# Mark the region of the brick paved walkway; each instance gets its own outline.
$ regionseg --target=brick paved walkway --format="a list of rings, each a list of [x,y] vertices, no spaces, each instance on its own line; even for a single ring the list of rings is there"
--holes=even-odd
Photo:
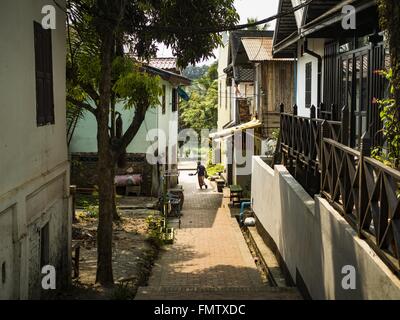
[[[244,299],[248,298],[257,299],[269,298],[273,299],[294,298],[292,290],[282,290],[271,288],[263,282],[240,230],[235,218],[230,217],[230,211],[226,208],[227,200],[210,185],[208,190],[200,190],[196,183],[198,177],[190,177],[187,171],[181,171],[180,182],[185,188],[185,199],[181,229],[176,229],[175,241],[173,245],[167,246],[153,269],[153,273],[149,281],[149,286],[140,288],[135,299]]]

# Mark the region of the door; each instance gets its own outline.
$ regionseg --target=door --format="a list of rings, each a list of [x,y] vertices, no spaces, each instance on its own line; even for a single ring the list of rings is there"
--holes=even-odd
[[[356,147],[360,146],[362,137],[367,130],[367,124],[368,116],[367,112],[368,108],[368,82],[369,58],[368,52],[362,52],[355,55],[355,83],[354,85],[355,89],[354,96],[355,94],[354,109],[354,117],[353,115],[355,137],[353,142]]]
[[[341,95],[342,105],[347,105],[349,112],[350,120],[348,128],[344,128],[344,130],[348,130],[349,141],[346,141],[350,147],[359,148],[363,134],[367,131],[368,117],[368,102],[369,74],[369,50],[364,50],[353,53],[347,54],[341,57],[340,61],[341,69]]]

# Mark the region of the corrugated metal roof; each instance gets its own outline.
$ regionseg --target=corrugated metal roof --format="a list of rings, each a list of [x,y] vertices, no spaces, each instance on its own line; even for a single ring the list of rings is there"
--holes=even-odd
[[[149,64],[150,66],[161,69],[168,70],[177,70],[177,66],[176,59],[171,57],[172,58],[166,57],[168,58],[154,58],[150,59]]]
[[[264,38],[242,38],[242,42],[246,51],[247,54],[250,61],[262,61],[269,60],[273,59],[272,54],[272,38],[268,38],[262,37]]]
[[[287,61],[293,59],[274,59],[272,51],[273,49],[273,39],[265,37],[259,38],[252,38],[242,38],[242,42],[247,54],[250,61],[257,61],[278,60],[282,60]]]

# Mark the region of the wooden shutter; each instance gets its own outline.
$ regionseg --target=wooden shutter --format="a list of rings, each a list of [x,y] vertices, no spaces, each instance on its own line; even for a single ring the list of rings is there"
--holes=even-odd
[[[166,110],[166,87],[164,84],[162,87],[163,94],[162,92],[162,114],[165,114]]]
[[[48,223],[42,227],[40,233],[40,260],[41,268],[49,264],[50,250],[50,246],[49,223]]]
[[[178,96],[177,89],[173,88],[172,93],[172,112],[173,112],[177,111],[178,107]]]
[[[36,89],[36,101],[37,123],[38,126],[49,124],[54,124],[54,105],[53,82],[52,59],[52,52],[51,29],[47,30],[43,29],[40,23],[34,22],[34,35],[35,57],[35,67]]]
[[[311,107],[312,97],[312,64],[311,62],[306,64],[306,73],[305,78],[306,76],[305,83],[305,106],[306,108],[310,108]]]

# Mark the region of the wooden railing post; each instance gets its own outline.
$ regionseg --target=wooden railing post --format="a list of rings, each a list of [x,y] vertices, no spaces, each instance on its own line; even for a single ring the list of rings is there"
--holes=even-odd
[[[371,140],[368,131],[364,133],[361,139],[360,150],[359,168],[358,166],[359,174],[359,202],[357,206],[358,208],[356,211],[358,216],[357,221],[358,234],[361,239],[362,237],[362,226],[368,204],[368,194],[365,176],[365,165],[364,158],[371,156]]]
[[[299,115],[298,114],[298,108],[296,104],[294,106],[293,104],[292,111],[293,116],[292,119],[292,127],[291,146],[293,149],[294,151],[297,147],[296,138],[296,134],[297,122],[295,116]]]
[[[312,161],[314,153],[315,147],[315,140],[313,126],[313,119],[317,118],[316,117],[316,108],[313,104],[310,109],[310,113],[309,132],[309,140],[310,138],[309,145],[309,157],[310,161]]]
[[[277,144],[276,151],[275,149],[273,164],[282,164],[283,158],[282,141],[284,132],[282,131],[285,129],[283,123],[283,114],[285,110],[285,107],[283,103],[282,102],[279,106],[280,116],[280,127]]]
[[[316,108],[313,104],[310,109],[310,117],[311,119],[315,119],[316,117]]]
[[[321,137],[320,146],[320,163],[321,175],[320,188],[321,194],[324,190],[324,185],[323,187],[325,176],[327,176],[325,172],[329,169],[325,166],[325,157],[324,142],[324,138],[329,136],[329,126],[328,121],[324,120],[321,125],[320,130],[320,139]]]
[[[342,125],[341,132],[341,143],[345,145],[349,145],[349,120],[350,122],[349,116],[349,112],[348,107],[347,105],[343,107],[341,111],[341,121]]]
[[[293,110],[293,115],[296,116],[298,115],[298,106],[295,104],[293,107],[292,112]]]
[[[308,133],[307,150],[306,148],[307,153],[306,155],[308,164],[306,170],[306,182],[307,190],[314,194],[318,193],[318,186],[316,187],[315,179],[316,179],[315,173],[313,169],[314,163],[315,145],[315,141],[313,125],[315,120],[316,114],[316,108],[313,104],[310,108],[310,119],[306,120],[305,122],[307,126]]]
[[[331,115],[332,119],[331,120],[335,121],[339,120],[338,117],[338,113],[337,106],[335,104],[331,104],[331,113],[332,117]]]
[[[317,117],[320,119],[323,119],[324,103],[320,102],[322,103],[319,104]]]
[[[72,220],[73,222],[77,222],[76,211],[76,196],[77,186],[75,185],[71,185],[70,188],[70,193],[72,205],[71,211],[72,209]]]
[[[279,107],[280,112],[281,114],[285,112],[285,107],[283,103],[281,103]]]

